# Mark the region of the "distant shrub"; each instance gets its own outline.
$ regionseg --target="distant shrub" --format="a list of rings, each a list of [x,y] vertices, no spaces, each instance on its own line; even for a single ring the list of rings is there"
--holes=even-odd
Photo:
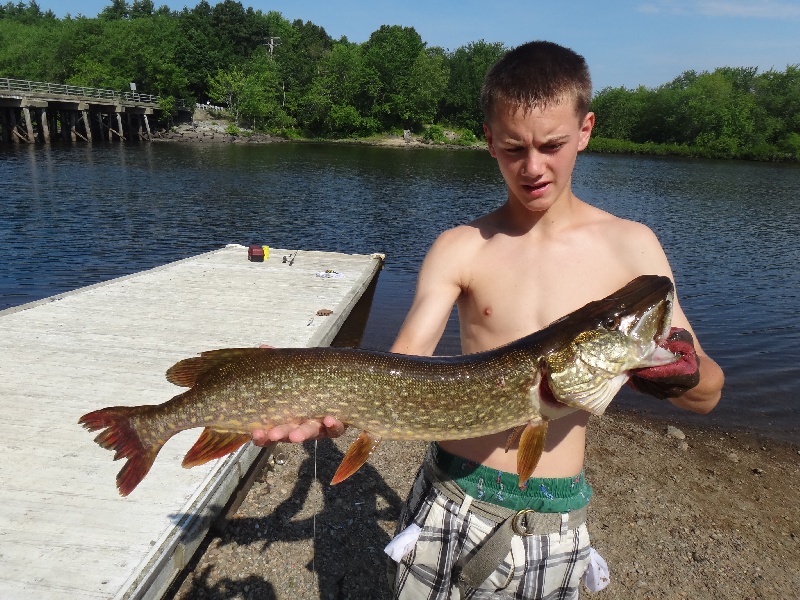
[[[472,130],[467,129],[459,131],[454,143],[461,146],[471,146],[477,144],[478,140],[476,136]]]
[[[271,133],[276,136],[288,140],[300,140],[305,138],[302,132],[294,128],[286,127],[288,128],[283,128],[275,129],[271,130]]]
[[[371,136],[377,134],[383,130],[381,123],[375,118],[371,117],[365,117],[360,120],[358,133],[363,136]]]
[[[425,142],[441,144],[450,143],[443,127],[439,125],[429,125],[424,131],[422,137]]]

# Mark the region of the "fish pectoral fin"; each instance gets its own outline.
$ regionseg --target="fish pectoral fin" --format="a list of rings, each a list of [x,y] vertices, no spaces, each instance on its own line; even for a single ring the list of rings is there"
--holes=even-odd
[[[246,434],[227,432],[221,432],[210,428],[206,428],[192,447],[185,456],[182,462],[183,468],[189,468],[203,464],[211,460],[225,456],[234,451],[252,439],[250,434]]]
[[[548,427],[548,419],[533,419],[527,424],[521,434],[517,457],[517,468],[520,488],[522,489],[525,483],[532,475],[539,461],[543,451]]]
[[[351,445],[341,462],[331,482],[331,486],[337,484],[354,474],[368,459],[380,443],[381,439],[364,430]]]

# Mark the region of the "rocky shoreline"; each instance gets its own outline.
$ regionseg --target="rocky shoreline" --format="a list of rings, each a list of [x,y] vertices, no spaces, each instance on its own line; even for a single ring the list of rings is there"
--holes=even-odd
[[[795,445],[767,441],[748,434],[684,426],[677,428],[622,412],[591,419],[585,471],[596,492],[590,507],[589,527],[594,546],[608,562],[613,583],[597,595],[598,599],[671,598],[780,599],[797,598],[800,587],[800,485],[800,449]],[[389,599],[384,573],[385,557],[383,552],[425,449],[424,443],[385,442],[357,474],[337,487],[326,485],[356,432],[348,432],[342,439],[297,445],[283,444],[275,450],[278,461],[263,471],[223,531],[210,536],[199,556],[176,585],[173,597],[179,600],[206,599]]]
[[[191,122],[178,124],[168,130],[162,128],[153,133],[151,141],[158,142],[206,143],[229,144],[260,144],[286,142],[285,138],[241,129],[236,135],[230,132],[228,120],[222,119],[216,119],[204,111],[197,109]],[[432,144],[424,141],[421,137],[409,134],[405,136],[395,135],[387,135],[368,138],[362,138],[331,140],[325,142],[413,148],[427,148],[434,147],[448,149],[462,149],[466,147],[453,144]],[[485,147],[485,143],[477,143],[473,147]]]

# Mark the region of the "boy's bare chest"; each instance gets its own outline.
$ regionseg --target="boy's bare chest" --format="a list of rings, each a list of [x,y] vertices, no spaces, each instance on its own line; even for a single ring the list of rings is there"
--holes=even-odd
[[[488,253],[471,265],[469,286],[459,302],[462,332],[478,346],[491,346],[506,343],[540,329],[557,319],[591,301],[604,297],[626,283],[631,278],[625,262],[603,247],[597,247],[589,252],[567,249],[536,252],[522,252],[514,256],[507,253]]]

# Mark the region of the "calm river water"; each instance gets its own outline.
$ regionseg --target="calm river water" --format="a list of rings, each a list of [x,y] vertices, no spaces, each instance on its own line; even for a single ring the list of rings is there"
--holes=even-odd
[[[471,219],[501,203],[504,187],[493,160],[483,151],[418,150],[323,144],[221,145],[150,144],[0,147],[0,310],[231,244],[263,243],[276,247],[387,254],[362,346],[384,350],[390,345],[411,302],[416,272],[427,248],[440,230]],[[579,158],[573,184],[578,196],[618,215],[647,223],[658,234],[672,262],[682,303],[706,350],[726,370],[727,382],[722,403],[710,416],[694,417],[643,396],[624,393],[615,405],[678,421],[712,424],[728,429],[745,429],[800,444],[800,168],[796,166],[584,155]],[[459,353],[458,333],[451,321],[438,352]]]

